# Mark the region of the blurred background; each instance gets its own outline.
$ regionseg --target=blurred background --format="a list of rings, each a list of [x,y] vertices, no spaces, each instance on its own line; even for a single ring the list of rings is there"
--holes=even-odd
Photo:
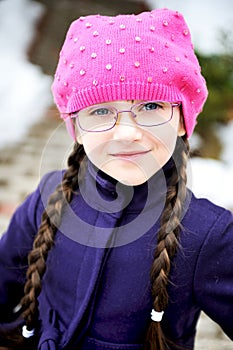
[[[190,28],[194,44],[209,90],[209,97],[203,111],[199,117],[195,133],[191,139],[192,157],[189,166],[189,186],[197,196],[205,196],[218,204],[233,210],[233,46],[233,0],[144,0],[37,0],[0,0],[0,44],[1,48],[0,63],[0,217],[0,234],[6,229],[11,215],[17,206],[36,186],[44,173],[55,168],[65,168],[67,156],[72,148],[72,140],[67,136],[64,124],[61,121],[52,100],[50,89],[60,49],[67,29],[71,21],[80,16],[96,13],[111,15],[122,13],[136,13],[161,7],[167,7],[183,13]],[[227,350],[233,347],[217,326],[203,315],[198,328],[198,339],[195,349]]]

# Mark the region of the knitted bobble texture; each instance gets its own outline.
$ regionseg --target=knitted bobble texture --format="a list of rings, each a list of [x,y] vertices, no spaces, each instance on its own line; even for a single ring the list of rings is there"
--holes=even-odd
[[[196,117],[201,111],[207,96],[207,90],[204,78],[201,74],[199,63],[193,49],[190,32],[182,15],[176,11],[165,9],[159,9],[147,12],[136,15],[120,15],[113,17],[94,15],[79,18],[72,23],[67,33],[66,38],[62,47],[52,87],[54,100],[62,116],[66,119],[66,114],[75,112],[90,105],[117,100],[161,100],[171,102],[182,102],[185,124],[188,137],[191,135],[196,122]]]

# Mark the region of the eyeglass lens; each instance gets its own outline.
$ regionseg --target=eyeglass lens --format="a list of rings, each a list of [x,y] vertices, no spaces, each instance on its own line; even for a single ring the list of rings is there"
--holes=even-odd
[[[113,106],[105,104],[101,105],[96,105],[80,110],[77,114],[77,121],[81,129],[88,131],[105,131],[110,129],[115,126],[120,115],[124,113],[131,113],[131,116],[135,123],[140,126],[155,126],[160,125],[166,123],[171,120],[172,116],[173,108],[172,104],[168,102],[158,101],[148,101],[150,102],[145,102],[134,105],[128,110],[118,110]]]

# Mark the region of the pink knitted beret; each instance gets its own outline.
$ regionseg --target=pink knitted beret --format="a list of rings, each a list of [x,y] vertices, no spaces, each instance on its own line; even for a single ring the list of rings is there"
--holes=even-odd
[[[159,100],[175,102],[182,102],[182,108],[188,137],[192,134],[196,121],[197,116],[201,111],[208,94],[205,81],[200,72],[200,67],[194,52],[188,27],[182,15],[176,11],[165,9],[158,9],[150,12],[144,12],[138,15],[120,15],[113,17],[94,15],[79,18],[71,24],[62,48],[52,88],[55,102],[61,114],[74,112],[93,104],[116,100]],[[67,118],[67,126],[70,130],[70,120]]]

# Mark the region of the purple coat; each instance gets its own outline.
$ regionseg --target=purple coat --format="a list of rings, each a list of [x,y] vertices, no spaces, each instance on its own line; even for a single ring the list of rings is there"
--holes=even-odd
[[[64,212],[63,219],[56,236],[55,245],[48,256],[47,268],[39,301],[41,324],[38,350],[64,349],[99,350],[141,350],[150,317],[152,306],[149,276],[159,223],[159,218],[164,204],[165,180],[162,170],[144,184],[133,188],[117,184],[114,180],[99,171],[95,182],[95,168],[90,164],[84,180],[80,182],[80,192],[75,195],[71,203]],[[181,245],[173,262],[170,278],[169,303],[162,321],[164,332],[178,344],[193,350],[197,319],[202,310],[221,326],[226,334],[233,339],[233,220],[232,213],[211,203],[204,199],[197,199],[189,190],[183,213],[181,240]],[[22,296],[27,264],[27,256],[40,223],[42,211],[49,195],[61,180],[62,172],[53,172],[45,176],[38,187],[17,210],[12,219],[8,229],[0,241],[0,322],[5,323],[12,319],[12,311]],[[169,177],[169,167],[167,171]]]

